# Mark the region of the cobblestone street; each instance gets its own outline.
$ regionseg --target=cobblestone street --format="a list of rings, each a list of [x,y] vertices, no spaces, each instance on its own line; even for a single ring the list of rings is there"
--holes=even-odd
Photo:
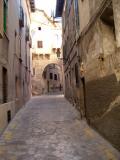
[[[44,96],[31,98],[33,99],[27,103],[26,107],[22,108],[17,114],[3,134],[0,139],[0,160],[120,160],[120,154],[105,140],[87,125],[85,121],[79,121],[79,115],[75,109],[66,101],[62,95],[54,95],[46,96],[48,95]]]

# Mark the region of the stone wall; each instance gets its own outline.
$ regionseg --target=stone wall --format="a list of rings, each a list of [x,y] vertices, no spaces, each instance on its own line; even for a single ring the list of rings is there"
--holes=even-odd
[[[82,112],[83,112],[82,107],[84,102],[85,102],[84,107],[84,109],[88,122],[94,127],[106,138],[117,148],[120,149],[120,143],[118,142],[120,138],[120,130],[119,126],[120,118],[120,87],[119,56],[118,49],[116,43],[115,33],[113,31],[112,27],[106,24],[99,18],[97,20],[87,33],[83,38],[81,41],[80,46],[82,45],[82,55],[81,53],[82,60],[85,66],[85,95],[81,90],[81,98],[82,102],[81,107]],[[83,93],[85,97],[85,99],[84,100]],[[80,87],[81,89],[82,91],[82,87]]]
[[[31,12],[29,6],[29,1],[21,0],[21,4],[19,0],[13,1],[15,0],[10,0],[12,1],[8,1],[7,22],[7,29],[5,33],[3,35],[0,40],[0,134],[8,124],[7,114],[11,114],[11,118],[13,118],[16,112],[24,105],[26,101],[28,101],[31,95],[31,82],[30,75],[31,77],[30,64],[30,50],[29,41],[26,41],[26,25],[30,25],[30,16]],[[20,14],[20,6],[22,6],[22,7],[24,11],[24,27],[20,28],[19,22]],[[6,76],[6,83],[4,82],[3,77],[3,69],[5,69],[7,73]],[[0,0],[0,17],[3,9],[3,4],[1,5],[2,0]],[[0,27],[1,27],[2,25],[2,29],[3,31],[3,23],[1,19],[0,20]],[[6,98],[4,102],[4,97],[6,97]],[[6,91],[6,96],[5,95],[4,91],[5,93]],[[1,28],[0,29],[0,33],[1,32]]]
[[[11,111],[11,120],[13,118],[16,112],[15,111],[15,105],[14,101],[12,102],[11,102],[0,105],[0,134],[1,134],[8,124],[9,122],[8,121],[8,117],[7,112],[10,111]]]
[[[71,101],[76,108],[80,111],[81,118],[86,118],[89,124],[95,128],[101,134],[113,144],[116,148],[120,150],[120,129],[119,125],[120,121],[120,49],[119,44],[120,40],[119,35],[119,28],[120,17],[119,0],[112,0],[114,1],[106,0],[89,0],[84,1],[79,1],[79,15],[80,21],[79,36],[74,36],[74,32],[72,29],[68,40],[66,44],[66,40],[69,33],[67,29],[69,26],[75,26],[71,23],[75,23],[74,20],[67,24],[65,29],[63,29],[64,33],[63,38],[63,45],[67,48],[71,48],[71,50],[67,49],[63,53],[68,56],[65,57],[64,69],[65,75],[65,87],[66,85],[65,94],[66,98]],[[76,63],[79,65],[79,85],[76,86],[75,79],[75,69],[74,67]],[[72,15],[70,14],[67,21],[75,14],[70,11]],[[76,42],[72,44],[73,46],[69,43],[69,39]],[[66,11],[64,9],[63,19]],[[87,11],[86,18],[84,16]],[[76,26],[74,30],[77,30]],[[77,40],[76,37],[80,37]]]

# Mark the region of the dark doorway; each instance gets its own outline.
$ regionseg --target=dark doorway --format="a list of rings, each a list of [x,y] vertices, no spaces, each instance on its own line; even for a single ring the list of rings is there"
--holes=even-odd
[[[86,93],[85,82],[85,78],[83,76],[81,79],[83,91],[83,99],[84,103],[83,101],[84,105],[83,103],[84,107],[84,115],[81,115],[87,119],[87,113],[86,100]]]
[[[2,77],[3,89],[2,87],[3,91],[3,103],[6,103],[7,101],[7,93],[8,95],[7,91],[8,81],[7,73],[7,69],[3,67],[2,73]]]
[[[79,84],[79,77],[78,72],[79,74],[78,69],[78,64],[76,62],[75,67],[75,75],[76,85],[78,88]]]
[[[9,109],[7,112],[7,118],[8,124],[11,120],[11,111]]]

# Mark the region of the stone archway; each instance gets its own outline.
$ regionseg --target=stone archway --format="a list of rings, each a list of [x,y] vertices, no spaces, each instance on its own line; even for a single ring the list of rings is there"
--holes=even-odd
[[[44,83],[44,92],[47,93],[54,93],[58,92],[57,93],[62,91],[63,89],[63,77],[61,65],[60,67],[58,64],[52,63],[50,64],[48,64],[45,68],[43,72],[42,76]]]
[[[58,66],[59,66],[59,67],[61,71],[61,75],[63,75],[63,64],[62,60],[43,60],[41,61],[35,60],[33,64],[33,70],[32,85],[32,92],[33,96],[38,95],[40,95],[48,93],[47,85],[50,85],[46,83],[49,83],[44,79],[43,74],[47,66],[52,65],[50,64],[54,64]],[[63,83],[63,78],[62,81]]]

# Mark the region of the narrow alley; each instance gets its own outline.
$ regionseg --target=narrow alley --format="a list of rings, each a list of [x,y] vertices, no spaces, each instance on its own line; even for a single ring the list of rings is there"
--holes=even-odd
[[[0,139],[0,160],[120,160],[120,154],[105,140],[94,131],[87,125],[85,121],[79,121],[79,114],[75,108],[61,95],[58,95],[46,95],[38,97],[34,97],[17,113],[15,117],[9,125]]]
[[[0,0],[0,160],[120,160],[120,0]]]

